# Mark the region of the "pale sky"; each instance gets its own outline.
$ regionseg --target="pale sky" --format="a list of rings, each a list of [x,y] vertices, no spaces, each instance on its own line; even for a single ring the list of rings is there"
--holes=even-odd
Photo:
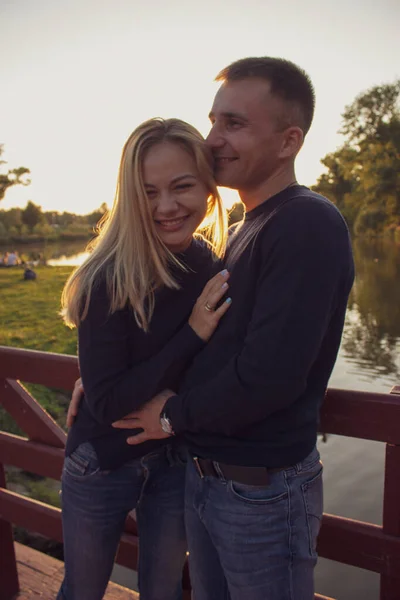
[[[0,142],[5,143],[5,156],[10,168],[24,166],[31,169],[32,184],[28,188],[16,187],[8,192],[0,207],[24,206],[29,199],[46,209],[86,213],[100,206],[102,202],[112,203],[120,154],[126,138],[141,121],[154,116],[178,117],[193,123],[205,136],[208,131],[208,114],[217,85],[212,81],[219,70],[234,60],[247,56],[280,56],[296,62],[308,72],[315,85],[317,100],[315,120],[298,160],[297,173],[300,182],[311,186],[323,170],[319,159],[342,143],[337,133],[345,104],[351,103],[357,94],[374,85],[391,82],[400,76],[400,0],[394,0],[228,0],[0,0]]]

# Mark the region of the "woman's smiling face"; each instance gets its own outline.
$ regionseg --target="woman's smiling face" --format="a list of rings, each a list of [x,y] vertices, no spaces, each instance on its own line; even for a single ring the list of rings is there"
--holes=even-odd
[[[171,252],[176,253],[184,251],[190,244],[194,233],[206,215],[209,192],[204,183],[200,178],[194,158],[179,143],[167,142],[161,142],[150,148],[146,153],[143,163],[143,181],[152,212],[153,218],[158,235]]]

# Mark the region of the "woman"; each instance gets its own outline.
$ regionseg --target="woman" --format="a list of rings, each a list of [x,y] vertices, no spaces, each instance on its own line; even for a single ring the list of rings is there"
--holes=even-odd
[[[164,440],[132,447],[125,440],[133,432],[114,429],[111,424],[143,404],[163,389],[176,387],[186,367],[211,336],[219,320],[230,306],[230,299],[220,302],[228,287],[228,273],[224,270],[208,281],[220,266],[216,258],[223,255],[226,233],[226,216],[213,179],[211,158],[201,136],[193,127],[179,120],[152,119],[138,127],[126,142],[122,155],[115,201],[110,214],[102,224],[88,260],[74,272],[64,288],[62,302],[66,322],[78,327],[80,367],[85,396],[68,436],[62,482],[62,500],[65,564],[65,577],[57,598],[65,600],[100,600],[103,596],[112,570],[114,558],[128,512],[136,508],[140,538],[139,587],[142,600],[177,600],[182,597],[181,578],[186,549],[183,515],[184,468],[177,441]],[[198,235],[206,216],[208,224],[206,231],[209,243]]]

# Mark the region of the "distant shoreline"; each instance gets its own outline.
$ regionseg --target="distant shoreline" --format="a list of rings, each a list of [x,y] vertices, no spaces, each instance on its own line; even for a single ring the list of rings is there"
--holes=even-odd
[[[26,236],[12,236],[6,239],[0,239],[0,246],[1,249],[14,245],[23,244],[23,245],[36,244],[64,242],[86,241],[89,242],[93,237],[93,233],[88,234],[70,233],[65,232],[55,236],[47,237],[38,235]]]

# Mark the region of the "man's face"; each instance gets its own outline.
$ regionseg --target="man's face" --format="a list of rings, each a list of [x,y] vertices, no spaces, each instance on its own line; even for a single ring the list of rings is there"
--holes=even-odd
[[[284,137],[281,118],[283,110],[282,101],[271,95],[269,82],[254,78],[223,84],[217,93],[210,114],[212,127],[206,141],[212,149],[215,161],[215,173],[217,184],[242,191],[249,191],[259,186],[273,174],[282,162],[280,154]]]

